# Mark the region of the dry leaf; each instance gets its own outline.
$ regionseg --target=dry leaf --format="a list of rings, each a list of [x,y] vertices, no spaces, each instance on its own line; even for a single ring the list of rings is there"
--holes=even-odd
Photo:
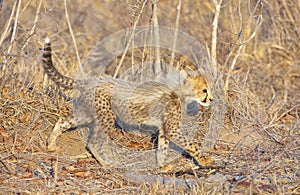
[[[21,122],[24,123],[29,122],[32,116],[31,113],[27,113],[29,114],[23,114],[20,118]]]
[[[25,95],[24,91],[21,91],[19,94],[20,97],[24,99],[25,99]]]

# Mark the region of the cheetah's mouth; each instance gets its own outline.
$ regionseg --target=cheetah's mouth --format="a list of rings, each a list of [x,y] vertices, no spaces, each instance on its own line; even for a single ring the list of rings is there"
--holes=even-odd
[[[206,107],[210,106],[210,102],[204,101],[200,101],[202,102],[197,102],[202,106]]]
[[[204,99],[205,100],[199,101],[197,102],[202,106],[209,106],[211,101],[213,100],[208,98],[208,94],[207,93]]]

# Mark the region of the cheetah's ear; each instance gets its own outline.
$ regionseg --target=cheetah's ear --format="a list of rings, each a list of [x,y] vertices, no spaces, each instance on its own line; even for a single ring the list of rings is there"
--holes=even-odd
[[[195,78],[197,75],[197,71],[191,70],[186,70],[185,73],[187,78]]]
[[[194,78],[196,76],[196,72],[192,70],[181,70],[180,73],[181,76],[183,76],[188,79],[189,78]]]
[[[187,82],[187,78],[188,76],[185,71],[186,70],[181,70],[180,73],[179,81],[181,86],[185,86]]]

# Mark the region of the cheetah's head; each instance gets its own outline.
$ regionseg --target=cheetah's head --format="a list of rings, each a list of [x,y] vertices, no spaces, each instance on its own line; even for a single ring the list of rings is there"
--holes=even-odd
[[[194,97],[190,97],[189,99],[198,102],[200,105],[205,106],[209,106],[213,98],[212,92],[210,87],[210,83],[209,83],[207,78],[202,74],[201,74],[196,71],[184,71],[185,76],[187,80],[186,81],[188,82],[194,93]]]

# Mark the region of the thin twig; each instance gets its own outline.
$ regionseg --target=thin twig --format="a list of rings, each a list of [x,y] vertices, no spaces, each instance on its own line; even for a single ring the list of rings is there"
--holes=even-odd
[[[213,62],[217,67],[217,56],[216,52],[217,38],[218,21],[219,15],[220,15],[220,11],[222,0],[219,1],[219,2],[216,0],[214,0],[215,7],[216,11],[215,12],[215,16],[213,21],[212,38],[211,53],[211,57]]]
[[[239,46],[237,50],[236,55],[234,57],[228,72],[225,83],[224,87],[225,91],[225,93],[227,93],[229,84],[229,80],[231,76],[231,74],[235,66],[237,60],[240,54],[242,48],[255,37],[256,33],[258,30],[262,22],[262,15],[259,16],[257,20],[257,24],[248,39],[240,41]],[[249,21],[253,16],[254,11],[253,11],[250,16],[249,18],[246,26],[249,25],[250,22]],[[258,6],[261,2],[260,0],[258,3],[257,1],[256,7],[254,9],[255,11],[258,7]],[[241,17],[241,11],[240,14],[240,20],[242,20]],[[242,32],[242,28],[241,27],[240,32]],[[240,5],[239,6],[240,8]]]
[[[22,46],[21,51],[23,51],[26,46],[30,40],[30,39],[34,33],[36,26],[39,16],[40,10],[43,0],[40,0],[38,5],[36,13],[35,18],[33,25],[33,27],[32,27],[29,35],[24,45]]]
[[[153,23],[154,29],[155,47],[155,59],[156,57],[155,64],[155,73],[154,71],[155,76],[156,76],[163,72],[162,71],[160,55],[160,42],[159,27],[158,23],[157,8],[157,2],[156,0],[152,0],[153,8]]]
[[[10,164],[6,162],[1,159],[0,160],[0,161],[6,169],[11,175],[15,175],[15,171],[16,172],[14,168],[11,166],[10,165]]]
[[[54,168],[54,182],[57,183],[58,169],[58,156],[56,156],[56,158]]]
[[[21,4],[21,0],[17,0],[17,6],[18,4],[15,18],[14,26],[11,38],[9,48],[8,46],[7,54],[10,54],[11,51],[13,46],[13,41],[15,40],[16,30],[17,32],[18,21],[20,10]],[[5,58],[2,69],[2,75],[0,76],[4,77],[6,70],[7,58]],[[12,17],[14,12],[13,11],[11,16]],[[2,44],[1,42],[0,46]]]
[[[296,25],[296,23],[294,19],[293,14],[291,14],[291,13],[288,6],[286,2],[286,0],[282,0],[282,3],[287,15],[287,16],[291,22],[295,25]]]
[[[232,61],[231,66],[229,69],[226,79],[224,87],[225,91],[226,94],[227,92],[229,83],[229,79],[233,70],[237,60],[240,54],[240,52],[244,45],[240,45]]]
[[[7,34],[8,32],[11,27],[11,23],[13,18],[13,16],[15,12],[16,7],[18,3],[18,1],[15,1],[14,5],[12,9],[11,14],[8,21],[7,20],[6,26],[3,33],[1,35],[0,42],[0,46],[1,46],[4,40],[7,36]]]
[[[134,30],[135,30],[140,17],[148,0],[144,0],[144,1],[140,9],[140,11],[137,15],[134,21],[133,22],[132,27],[130,31],[130,36],[126,46],[119,63],[118,64],[114,73],[113,77],[115,78],[117,75],[121,66],[122,65],[125,58],[127,52],[134,36]]]
[[[173,42],[172,49],[171,57],[170,66],[172,67],[174,63],[175,57],[175,52],[177,40],[178,34],[179,23],[180,17],[181,12],[182,2],[181,0],[178,0],[177,9],[176,7],[177,11],[175,25],[175,29]]]
[[[132,25],[132,28],[136,21],[137,23],[138,21],[138,17],[140,12],[142,8],[142,1],[138,0],[137,0],[136,4],[133,7],[133,9],[131,17],[131,27]],[[135,51],[136,50],[132,49],[131,56],[131,72],[132,70],[131,74],[134,75],[135,71],[135,66],[134,68],[135,62],[135,54],[134,56]],[[132,48],[135,48],[134,38],[132,41]]]
[[[134,68],[135,64],[135,54],[134,56],[135,52],[135,49],[132,49],[131,54],[131,75],[134,75],[135,73],[135,66]],[[135,43],[133,38],[132,43],[132,48],[136,47],[135,46]]]
[[[79,68],[82,75],[83,77],[84,73],[84,72],[81,65],[81,62],[78,50],[76,41],[73,30],[71,25],[69,16],[67,7],[67,3],[66,0],[64,0],[65,13],[67,22],[68,24],[69,29],[72,39],[75,49],[77,60],[79,64]]]

